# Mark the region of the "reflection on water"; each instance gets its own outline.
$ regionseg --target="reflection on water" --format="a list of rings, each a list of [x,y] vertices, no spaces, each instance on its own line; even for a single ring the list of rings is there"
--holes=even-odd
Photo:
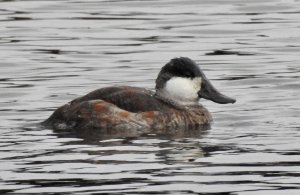
[[[286,1],[276,0],[244,2],[240,0],[222,1],[216,0],[199,2],[194,0],[140,1],[36,1],[0,1],[0,55],[1,59],[0,84],[0,171],[0,193],[53,194],[57,193],[82,194],[104,193],[147,194],[276,194],[300,194],[299,115],[299,82],[300,72],[299,1],[294,0]],[[203,104],[212,112],[215,122],[209,130],[198,131],[144,132],[131,131],[119,132],[70,131],[65,132],[46,129],[36,124],[47,118],[55,108],[94,89],[110,85],[127,85],[153,88],[155,78],[161,66],[172,58],[184,55],[196,60],[218,89],[237,98],[237,103],[233,105],[219,105],[203,100]]]

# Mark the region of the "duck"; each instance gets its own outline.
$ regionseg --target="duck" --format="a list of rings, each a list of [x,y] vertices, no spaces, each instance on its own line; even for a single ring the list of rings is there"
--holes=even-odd
[[[155,81],[155,91],[149,90],[144,88],[127,86],[111,86],[98,89],[75,99],[56,109],[51,116],[41,124],[49,126],[57,130],[64,129],[79,129],[120,130],[163,129],[196,129],[210,125],[212,121],[211,113],[198,101],[203,98],[221,104],[235,103],[236,100],[225,95],[220,92],[212,85],[196,62],[186,57],[179,57],[172,59],[162,67]]]

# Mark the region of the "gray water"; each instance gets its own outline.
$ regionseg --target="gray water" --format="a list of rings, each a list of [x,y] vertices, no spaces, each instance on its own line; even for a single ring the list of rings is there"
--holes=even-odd
[[[0,158],[0,193],[17,194],[67,194],[117,193],[122,194],[218,194],[263,195],[300,194],[300,124],[299,120],[300,110],[300,0],[294,0],[230,0],[226,1],[214,0],[172,0],[158,1],[116,0],[112,1],[98,0],[40,0],[18,1],[0,1]],[[73,99],[98,88],[113,85],[129,85],[153,89],[155,79],[160,68],[172,58],[181,56],[190,57],[199,63],[207,76],[220,91],[237,99],[237,103],[232,105],[222,105],[200,100],[211,112],[215,122],[208,131],[172,132],[164,134],[144,134],[137,132],[102,133],[90,132],[59,132],[39,126],[56,108]]]

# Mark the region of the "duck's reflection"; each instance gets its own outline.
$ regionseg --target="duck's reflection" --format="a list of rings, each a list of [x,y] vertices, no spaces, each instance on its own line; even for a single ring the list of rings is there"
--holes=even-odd
[[[199,158],[203,157],[206,153],[200,143],[199,139],[207,134],[210,127],[208,126],[204,126],[199,129],[171,130],[170,129],[155,131],[146,131],[128,130],[124,131],[116,130],[89,130],[87,129],[67,131],[56,131],[58,137],[67,137],[78,138],[82,141],[73,142],[69,144],[82,144],[102,146],[107,146],[116,148],[116,153],[118,153],[118,147],[126,145],[127,146],[133,145],[137,146],[141,146],[141,152],[143,146],[149,146],[149,140],[158,140],[154,143],[151,143],[151,145],[158,148],[158,150],[152,151],[159,160],[166,163],[179,162],[191,162]],[[105,156],[105,151],[101,150],[101,154]],[[109,154],[111,155],[112,151],[110,149]],[[98,152],[93,151],[93,155]],[[140,144],[135,144],[138,142]]]
[[[161,148],[164,148],[164,150],[160,150],[157,155],[166,162],[168,163],[177,162],[192,162],[198,158],[202,158],[205,154],[201,145],[198,140],[186,139],[184,140],[171,140],[167,142],[160,145]]]

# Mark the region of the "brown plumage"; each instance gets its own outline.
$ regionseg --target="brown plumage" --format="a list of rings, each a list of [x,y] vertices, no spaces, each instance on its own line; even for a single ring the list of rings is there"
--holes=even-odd
[[[173,104],[157,97],[154,92],[140,88],[123,86],[125,87],[109,87],[96,90],[82,97],[78,98],[59,108],[43,123],[46,125],[50,125],[57,129],[79,128],[90,129],[97,128],[104,129],[124,129],[128,128],[143,129],[182,128],[197,128],[203,125],[208,125],[211,120],[211,117],[208,111],[202,105],[186,106],[186,107]]]

